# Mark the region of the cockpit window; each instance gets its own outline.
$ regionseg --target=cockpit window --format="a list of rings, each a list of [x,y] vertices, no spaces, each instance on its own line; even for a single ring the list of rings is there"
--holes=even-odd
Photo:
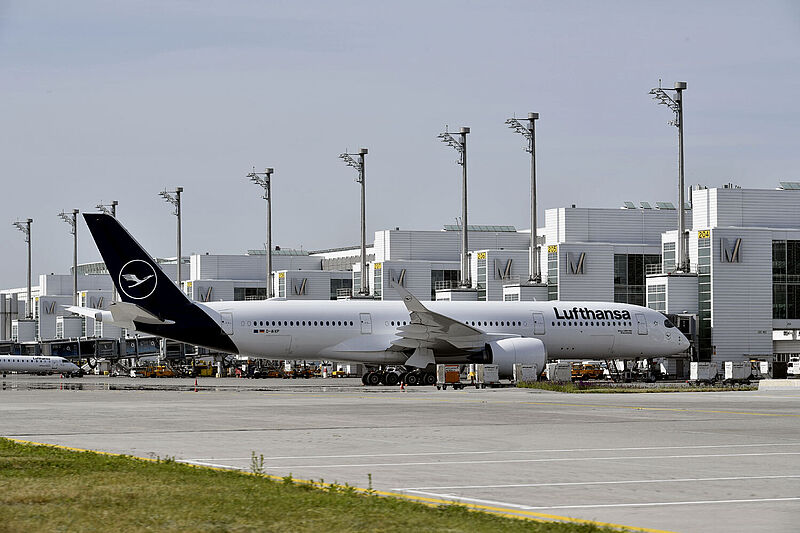
[[[668,318],[664,322],[664,327],[667,328],[671,328],[675,327]]]

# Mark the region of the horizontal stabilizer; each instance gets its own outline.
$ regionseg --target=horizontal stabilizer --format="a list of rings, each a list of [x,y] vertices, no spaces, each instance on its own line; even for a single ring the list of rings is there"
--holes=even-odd
[[[93,308],[77,306],[64,306],[65,310],[75,314],[96,320],[102,322],[109,322],[113,321],[111,314],[109,311]]]
[[[114,302],[110,305],[108,310],[77,306],[64,306],[67,311],[101,322],[129,329],[135,329],[134,321],[145,324],[157,324],[161,325],[174,324],[172,320],[162,320],[148,312],[136,304],[121,302]]]
[[[114,322],[138,322],[146,324],[158,324],[163,325],[174,324],[175,322],[171,320],[163,320],[152,314],[141,307],[135,304],[123,302],[113,302],[109,307]]]

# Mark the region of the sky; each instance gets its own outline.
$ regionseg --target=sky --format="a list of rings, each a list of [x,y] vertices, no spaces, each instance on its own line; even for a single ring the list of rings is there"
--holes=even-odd
[[[539,225],[545,209],[571,206],[616,208],[626,201],[677,201],[677,129],[667,123],[673,114],[648,96],[650,88],[685,80],[685,183],[719,186],[730,182],[750,188],[775,188],[779,181],[800,181],[800,3],[793,1],[471,1],[376,1],[147,0],[0,0],[0,288],[25,285],[26,246],[13,221],[32,217],[33,273],[68,273],[72,260],[71,228],[57,217],[62,210],[96,211],[95,205],[119,200],[119,219],[153,256],[175,256],[175,217],[158,192],[183,186],[183,253],[239,254],[265,245],[265,203],[260,190],[245,177],[250,170],[273,167],[273,243],[284,248],[316,249],[359,244],[360,191],[355,171],[337,158],[340,153],[366,147],[367,240],[380,228],[439,229],[459,217],[461,173],[456,152],[436,139],[444,129],[472,128],[468,139],[469,223],[529,226],[529,164],[524,138],[508,129],[504,120],[536,111]],[[82,220],[79,229],[79,262],[99,261],[99,254]]]

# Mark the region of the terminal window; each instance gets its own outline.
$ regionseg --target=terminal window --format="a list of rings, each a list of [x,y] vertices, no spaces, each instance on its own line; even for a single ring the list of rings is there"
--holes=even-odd
[[[253,300],[261,300],[266,299],[266,287],[234,287],[234,301]]]
[[[548,251],[548,271],[547,278],[548,300],[558,300],[558,253],[556,247],[556,251]]]
[[[661,254],[614,254],[614,301],[620,303],[626,303],[643,306],[645,305],[645,282],[647,266],[661,263]]]
[[[772,246],[773,302],[773,319],[800,319],[800,241],[785,240],[787,241],[773,241]]]
[[[436,290],[449,289],[458,287],[460,280],[460,270],[431,270],[431,300],[436,300]]]

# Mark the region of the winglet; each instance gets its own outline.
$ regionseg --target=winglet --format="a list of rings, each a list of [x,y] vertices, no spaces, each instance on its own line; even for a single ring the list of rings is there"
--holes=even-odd
[[[405,305],[410,313],[415,312],[429,312],[429,310],[409,291],[396,282],[391,279],[390,284],[402,297]]]

